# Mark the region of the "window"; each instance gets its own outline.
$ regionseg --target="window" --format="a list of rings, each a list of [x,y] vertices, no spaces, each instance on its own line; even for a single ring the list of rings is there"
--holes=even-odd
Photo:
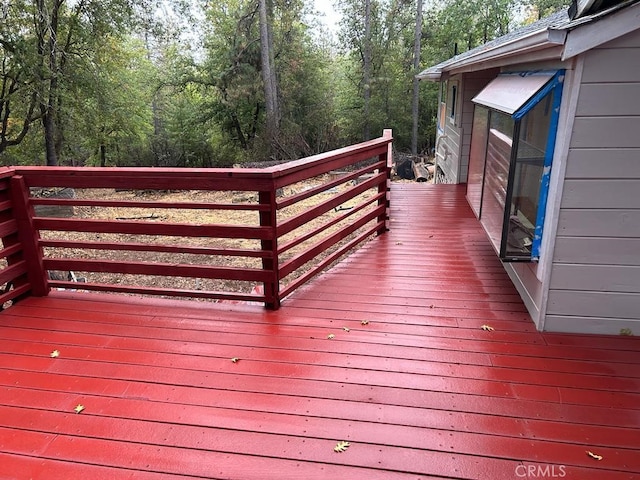
[[[449,116],[455,124],[456,107],[457,97],[457,86],[456,84],[452,84],[451,88],[450,103],[450,107]]]
[[[445,128],[446,110],[447,90],[448,86],[448,82],[441,82],[440,87],[440,102],[438,114],[438,130],[443,133]]]
[[[536,261],[539,257],[548,187],[556,135],[564,71],[551,72],[530,72],[500,75],[472,100],[476,103],[472,133],[467,197],[500,257],[506,261]]]

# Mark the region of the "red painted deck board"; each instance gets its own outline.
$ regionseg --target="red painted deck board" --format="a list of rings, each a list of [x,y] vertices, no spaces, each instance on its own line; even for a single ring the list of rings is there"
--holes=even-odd
[[[640,342],[633,338],[538,333],[465,201],[462,187],[403,184],[393,186],[391,232],[375,239],[284,301],[276,313],[254,306],[137,298],[84,293],[56,292],[46,298],[29,298],[0,314],[0,478],[80,478],[383,479],[448,478],[493,480],[521,478],[528,467],[569,479],[639,479],[640,475]],[[352,442],[346,453],[332,452],[339,439]],[[602,462],[588,457],[587,450],[603,456]],[[87,408],[78,415],[72,411],[79,402]],[[495,327],[492,333],[479,329],[483,323]],[[61,352],[58,358],[48,356],[55,348]]]

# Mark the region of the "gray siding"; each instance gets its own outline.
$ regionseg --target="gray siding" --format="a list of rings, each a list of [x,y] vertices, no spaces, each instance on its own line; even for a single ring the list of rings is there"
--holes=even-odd
[[[618,334],[622,328],[630,328],[636,335],[640,334],[640,32],[635,32],[586,53],[582,81],[568,157],[546,311],[545,329],[553,330]]]
[[[457,109],[454,123],[449,119],[450,104],[447,105],[444,135],[439,141],[438,148],[439,153],[438,164],[445,174],[448,183],[466,183],[467,179],[474,105],[471,101],[490,81],[498,75],[500,69],[491,69],[485,71],[468,73],[452,77],[449,81],[457,81],[458,90]],[[452,96],[448,95],[447,101],[450,102]]]
[[[458,165],[461,137],[461,131],[447,119],[444,121],[446,122],[444,134],[439,140],[437,152],[441,155],[438,157],[437,164],[444,174],[446,179],[446,183],[457,183],[458,173]]]

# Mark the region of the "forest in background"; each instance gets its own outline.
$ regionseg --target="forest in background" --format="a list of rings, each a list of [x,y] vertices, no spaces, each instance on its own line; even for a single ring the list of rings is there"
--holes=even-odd
[[[396,150],[421,153],[434,146],[438,85],[426,82],[417,85],[413,78],[420,70],[563,8],[564,0],[447,0],[439,2],[416,0],[338,0],[333,3],[343,19],[330,32],[317,21],[312,0],[0,0],[0,165],[141,166],[219,167],[248,162],[288,160],[303,157],[380,136],[384,128],[393,128]]]

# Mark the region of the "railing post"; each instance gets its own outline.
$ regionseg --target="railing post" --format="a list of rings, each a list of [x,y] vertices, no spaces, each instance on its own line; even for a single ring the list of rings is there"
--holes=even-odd
[[[383,184],[379,184],[378,193],[384,193],[384,197],[378,201],[378,205],[384,205],[385,209],[384,213],[378,217],[378,222],[384,225],[377,233],[379,235],[389,230],[390,218],[390,200],[391,178],[391,170],[393,158],[392,131],[391,129],[383,129],[383,138],[389,139],[386,152],[379,157],[386,160],[386,165],[385,169],[386,177],[386,182]]]
[[[263,191],[259,192],[259,203],[262,205],[268,205],[269,209],[260,211],[259,215],[260,219],[260,226],[265,227],[270,227],[272,234],[271,239],[267,240],[261,240],[261,250],[271,252],[270,258],[262,258],[262,269],[272,273],[270,282],[264,282],[265,307],[269,309],[276,310],[280,308],[279,264],[278,249],[276,190],[275,186],[272,182],[270,191]]]
[[[50,288],[48,282],[47,273],[44,268],[43,261],[44,254],[42,249],[39,245],[40,236],[34,225],[34,210],[29,201],[29,192],[23,177],[20,174],[12,177],[10,181],[11,187],[11,197],[13,206],[14,216],[18,226],[18,237],[22,246],[27,269],[27,275],[31,288],[31,294],[34,296],[46,296]]]

